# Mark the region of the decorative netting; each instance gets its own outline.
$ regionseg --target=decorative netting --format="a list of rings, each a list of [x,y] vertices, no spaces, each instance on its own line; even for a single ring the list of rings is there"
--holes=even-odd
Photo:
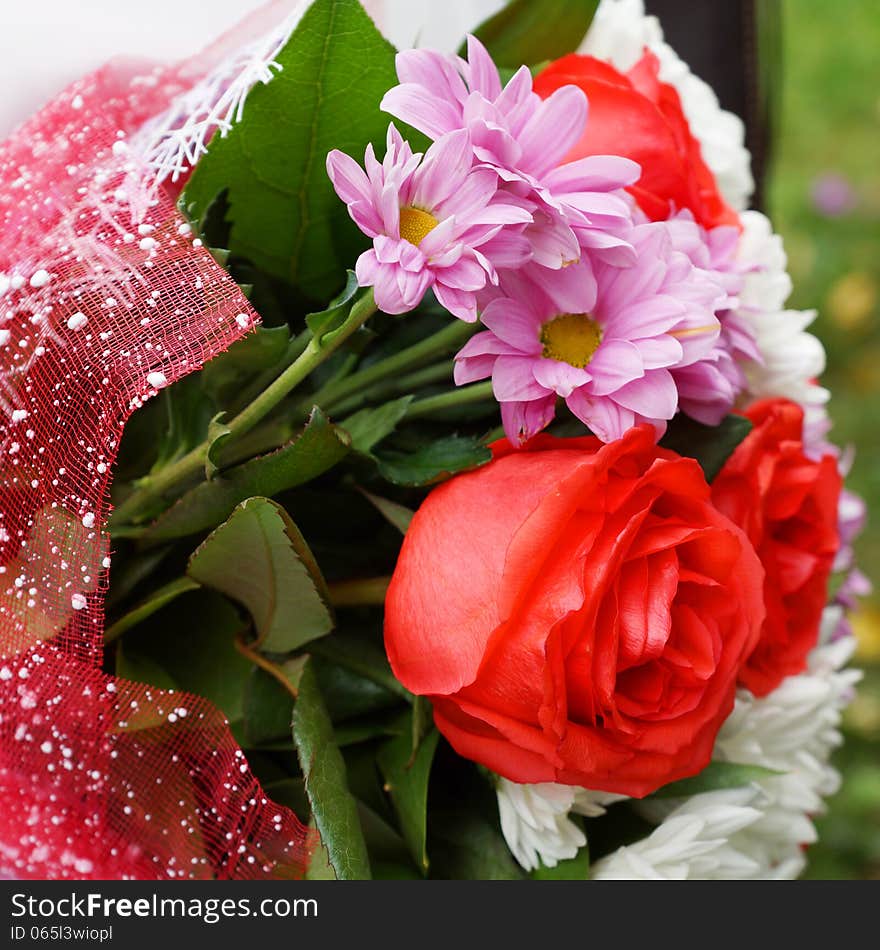
[[[199,698],[121,680],[102,673],[103,601],[111,560],[110,541],[102,528],[109,513],[108,486],[124,423],[147,397],[195,369],[247,332],[258,319],[234,282],[193,235],[153,171],[128,144],[133,134],[192,84],[180,70],[111,65],[75,83],[0,146],[0,878],[222,878],[302,876],[312,839],[293,813],[267,800],[218,710]]]

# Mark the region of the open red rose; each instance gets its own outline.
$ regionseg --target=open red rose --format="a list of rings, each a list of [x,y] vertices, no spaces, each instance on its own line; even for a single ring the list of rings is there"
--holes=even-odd
[[[434,490],[418,511],[408,531],[386,601],[385,645],[396,677],[410,690],[433,699],[436,725],[459,753],[517,782],[553,781],[642,797],[668,782],[697,773],[708,763],[718,729],[733,707],[737,670],[754,645],[764,617],[761,566],[745,535],[710,504],[708,487],[697,463],[655,446],[653,428],[641,425],[607,446],[592,437],[565,439],[539,435],[518,452],[504,441],[495,446],[495,459],[483,468],[456,477]]]
[[[768,613],[757,645],[740,673],[741,683],[759,697],[771,692],[786,676],[801,673],[806,667],[808,654],[817,642],[822,613],[828,599],[828,580],[838,546],[838,501],[842,483],[836,460],[829,455],[816,462],[805,455],[802,444],[803,409],[790,401],[776,399],[757,402],[745,413],[755,427],[737,449],[712,484],[712,497],[715,505],[746,532],[760,558],[766,573],[764,597]]]
[[[533,89],[545,99],[562,86],[575,85],[584,90],[589,102],[588,122],[582,139],[567,156],[568,161],[599,154],[621,155],[638,162],[643,170],[639,181],[628,189],[650,220],[664,220],[675,211],[689,209],[699,224],[707,228],[723,225],[740,226],[738,215],[725,202],[719,191],[713,174],[703,159],[699,142],[691,132],[675,87],[659,81],[659,62],[654,54],[646,50],[641,60],[626,75],[595,57],[571,54],[553,62],[536,77]]]

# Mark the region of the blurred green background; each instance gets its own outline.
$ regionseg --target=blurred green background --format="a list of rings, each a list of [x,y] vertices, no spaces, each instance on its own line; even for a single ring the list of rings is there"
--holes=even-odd
[[[845,718],[846,743],[835,759],[845,778],[841,791],[830,801],[829,813],[818,820],[820,842],[809,850],[808,878],[880,879],[880,590],[880,437],[880,95],[880,4],[875,0],[783,0],[782,83],[767,204],[777,230],[784,238],[795,288],[789,306],[820,310],[812,330],[823,339],[828,355],[828,369],[823,381],[832,391],[833,440],[842,445],[855,444],[858,455],[848,484],[869,502],[869,524],[858,545],[861,567],[876,586],[874,595],[865,601],[854,623],[859,643],[857,659],[866,676]]]

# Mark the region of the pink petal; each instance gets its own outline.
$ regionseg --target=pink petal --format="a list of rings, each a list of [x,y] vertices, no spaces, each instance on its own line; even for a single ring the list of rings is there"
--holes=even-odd
[[[491,377],[497,357],[492,355],[482,355],[469,358],[456,357],[453,376],[456,385],[462,385]]]
[[[635,380],[615,391],[613,399],[621,406],[649,419],[671,419],[678,408],[678,391],[671,373],[665,369],[651,370],[643,378]]]
[[[500,95],[502,88],[498,70],[488,52],[481,42],[474,35],[468,35],[467,40],[469,75],[469,85],[471,90],[479,92],[489,101],[493,101]]]
[[[509,81],[495,101],[495,105],[500,113],[508,116],[521,110],[528,103],[533,102],[533,112],[540,106],[540,99],[532,93],[533,85],[531,72],[527,66],[521,66]],[[517,134],[519,130],[512,125],[510,130]]]
[[[477,307],[474,293],[460,290],[446,286],[440,282],[436,282],[433,288],[435,296],[442,306],[457,318],[469,323],[474,323],[477,319]]]
[[[346,154],[335,149],[328,153],[326,161],[327,171],[336,192],[340,199],[347,204],[362,201],[371,202],[370,184],[366,174],[357,162]]]
[[[439,269],[435,269],[437,280],[445,286],[453,289],[474,292],[483,288],[486,282],[486,272],[474,259],[466,257],[462,257],[452,266]]]
[[[595,308],[597,300],[597,283],[589,262],[585,259],[580,262],[555,271],[544,267],[532,266],[527,268],[528,275],[544,292],[556,307],[558,313],[590,313]]]
[[[601,343],[589,364],[589,370],[593,380],[590,390],[592,395],[603,396],[612,393],[628,383],[645,376],[645,369],[639,349],[629,341],[613,339]]]
[[[523,234],[503,229],[484,244],[479,245],[482,252],[495,268],[518,269],[531,259],[532,253],[531,244]]]
[[[501,415],[506,437],[515,445],[520,445],[539,432],[552,422],[555,414],[555,397],[551,395],[542,399],[522,402],[502,402],[501,407]]]
[[[546,389],[553,391],[563,398],[567,397],[577,388],[584,385],[590,381],[592,375],[585,369],[577,368],[566,363],[551,359],[544,358],[534,361],[532,371],[536,381]]]
[[[641,165],[624,157],[609,155],[594,155],[562,165],[548,173],[545,178],[545,184],[556,194],[567,194],[572,192],[605,191],[612,190],[630,185],[636,182],[641,175]]]
[[[637,254],[631,244],[622,237],[611,232],[598,229],[575,227],[575,234],[581,248],[589,250],[596,259],[617,268],[633,266],[637,261]]]
[[[483,324],[495,333],[498,338],[513,346],[521,353],[531,355],[539,355],[542,349],[539,339],[541,320],[526,304],[506,297],[501,297],[491,302],[483,311],[481,319]]]
[[[456,189],[450,193],[441,206],[436,209],[444,216],[453,215],[462,220],[469,222],[470,217],[487,206],[497,192],[497,175],[492,169],[478,168],[470,171]],[[470,155],[467,166],[470,167]]]
[[[399,52],[396,57],[396,68],[399,82],[403,84],[414,84],[420,86],[438,98],[452,103],[456,102],[463,103],[467,97],[469,91],[450,57],[436,51],[427,49],[411,49]]]
[[[679,363],[682,357],[682,348],[680,343],[673,337],[666,335],[656,337],[636,340],[635,344],[641,356],[646,370],[668,367],[672,367]]]
[[[456,360],[488,355],[518,355],[519,351],[508,343],[501,340],[491,331],[487,330],[478,333],[465,344],[455,357]]]
[[[523,151],[521,167],[537,176],[541,176],[557,165],[579,140],[583,132],[587,116],[587,100],[582,90],[574,86],[563,86],[545,100],[517,137]]]
[[[426,92],[423,86],[406,83],[392,88],[384,96],[380,105],[381,109],[422,132],[430,138],[436,139],[461,127],[461,112],[448,101]]]
[[[400,198],[398,189],[393,185],[386,185],[382,191],[378,210],[382,219],[385,234],[395,238],[399,238],[399,230]]]
[[[635,424],[635,416],[631,411],[618,405],[608,397],[588,397],[583,389],[578,389],[566,401],[568,408],[601,440],[607,443],[615,441]]]
[[[434,258],[446,249],[453,242],[456,229],[456,222],[454,217],[449,217],[439,222],[437,226],[424,237],[418,245],[422,253],[429,258]]]
[[[533,357],[525,356],[499,356],[495,363],[492,378],[494,395],[499,402],[514,401],[528,401],[547,398],[548,390],[535,380],[532,370],[535,361]]]
[[[472,164],[472,151],[469,133],[464,129],[459,129],[440,138],[429,148],[420,167],[414,174],[414,187],[412,203],[421,208],[433,210],[453,194],[460,189]]]

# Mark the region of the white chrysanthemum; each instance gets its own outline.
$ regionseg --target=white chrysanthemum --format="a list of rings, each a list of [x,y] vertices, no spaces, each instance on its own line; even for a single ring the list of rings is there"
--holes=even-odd
[[[596,792],[555,783],[519,784],[500,777],[496,783],[501,829],[509,848],[520,865],[529,872],[542,864],[547,867],[555,867],[559,861],[575,857],[579,848],[587,842],[584,834],[569,816],[574,813],[589,817],[597,817],[605,813],[605,807],[625,797],[603,792]]]
[[[500,777],[496,785],[501,829],[510,850],[520,865],[529,872],[541,864],[554,868],[559,861],[573,857],[586,842],[585,833],[568,817],[574,806],[575,788],[551,783],[519,784]]]
[[[602,0],[589,30],[579,51],[610,62],[621,71],[629,70],[641,57],[644,47],[648,47],[658,58],[660,65],[660,79],[676,88],[693,135],[699,140],[704,160],[715,176],[721,193],[730,205],[737,210],[746,209],[754,189],[750,155],[745,146],[745,128],[741,118],[721,108],[716,95],[709,85],[695,75],[664,40],[661,25],[655,16],[645,16],[643,0]]]
[[[820,341],[805,330],[815,317],[815,311],[785,310],[784,305],[793,287],[787,271],[787,259],[780,236],[773,233],[772,227],[766,216],[757,211],[746,211],[741,216],[743,231],[737,254],[738,263],[745,270],[743,287],[739,295],[738,313],[748,321],[755,335],[758,348],[763,358],[763,365],[751,364],[746,368],[751,398],[786,397],[803,405],[810,411],[817,411],[829,398],[829,392],[813,382],[825,369],[825,351]]]
[[[731,843],[737,833],[753,825],[761,819],[763,813],[754,804],[762,795],[755,787],[704,793],[694,796],[674,809],[648,837],[631,845],[622,847],[594,864],[591,875],[596,880],[650,880],[739,879],[753,877],[758,868],[757,862]]]

